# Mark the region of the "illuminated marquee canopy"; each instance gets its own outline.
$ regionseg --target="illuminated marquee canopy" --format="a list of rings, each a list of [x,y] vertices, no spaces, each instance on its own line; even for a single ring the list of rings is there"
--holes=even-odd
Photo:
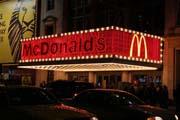
[[[21,58],[20,62],[22,63],[31,62],[54,61],[76,60],[87,59],[95,59],[110,58],[114,58],[123,59],[131,61],[137,61],[154,63],[161,64],[162,62],[162,46],[163,38],[156,36],[148,34],[112,26],[113,27],[100,28],[74,32],[57,35],[46,36],[27,39],[20,40],[22,45],[21,52]]]

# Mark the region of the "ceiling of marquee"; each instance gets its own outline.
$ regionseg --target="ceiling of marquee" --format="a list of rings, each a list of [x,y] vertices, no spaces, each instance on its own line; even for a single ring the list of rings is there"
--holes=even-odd
[[[30,66],[24,65],[26,66],[21,65],[17,67],[19,68],[36,69],[47,70],[62,71],[67,72],[90,71],[132,71],[149,70],[155,70],[159,69],[157,67],[153,67],[137,65],[124,64],[116,63],[89,63],[85,64],[64,64],[56,65],[58,64],[54,65],[36,65]]]

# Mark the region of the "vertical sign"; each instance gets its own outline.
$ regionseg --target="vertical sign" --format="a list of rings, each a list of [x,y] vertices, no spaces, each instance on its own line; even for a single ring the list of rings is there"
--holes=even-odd
[[[5,0],[1,2],[0,3],[0,63],[4,63],[15,62],[19,59],[20,55],[20,40],[24,38],[35,37],[35,33],[36,11],[36,1],[34,0]]]

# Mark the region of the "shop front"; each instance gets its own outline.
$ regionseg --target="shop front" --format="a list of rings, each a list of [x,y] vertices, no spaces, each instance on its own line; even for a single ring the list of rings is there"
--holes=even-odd
[[[37,86],[43,81],[47,82],[51,80],[63,79],[68,80],[75,80],[88,81],[94,83],[97,87],[108,88],[119,88],[118,83],[123,81],[124,82],[132,82],[137,81],[142,84],[149,82],[156,82],[158,83],[163,82],[161,76],[162,76],[163,52],[163,38],[157,36],[126,29],[112,26],[110,27],[98,28],[94,29],[78,31],[69,33],[65,33],[53,35],[24,39],[21,40],[21,57],[18,68],[25,69],[32,69],[36,70],[35,82]]]

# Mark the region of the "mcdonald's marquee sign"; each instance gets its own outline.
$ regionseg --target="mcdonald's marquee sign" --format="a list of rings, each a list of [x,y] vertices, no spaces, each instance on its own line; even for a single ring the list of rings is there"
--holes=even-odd
[[[155,63],[160,64],[162,63],[162,52],[163,38],[156,36],[148,34],[112,26],[113,27],[109,27],[93,29],[68,33],[65,33],[57,35],[44,36],[21,40],[21,58],[20,62],[24,63],[25,62],[34,62],[53,61],[70,60],[91,59],[114,58],[125,59],[133,61],[138,61]]]

